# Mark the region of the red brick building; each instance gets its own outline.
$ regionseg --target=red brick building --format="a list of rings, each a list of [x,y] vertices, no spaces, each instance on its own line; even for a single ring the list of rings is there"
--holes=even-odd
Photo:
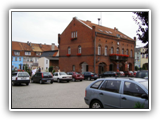
[[[118,30],[117,28],[112,29],[99,25],[95,24],[90,21],[86,21],[80,20],[75,17],[73,19],[62,33],[63,34],[58,34],[59,52],[59,66],[61,71],[66,71],[64,72],[73,71],[79,72],[90,71],[99,74],[105,71],[115,71],[120,70],[124,71],[129,70],[134,70],[134,54],[136,38],[132,39],[127,36],[119,31]]]

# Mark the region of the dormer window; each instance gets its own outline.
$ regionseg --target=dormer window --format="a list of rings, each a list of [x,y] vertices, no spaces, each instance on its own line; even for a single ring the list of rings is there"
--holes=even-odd
[[[18,51],[14,51],[14,55],[20,55],[20,52]]]
[[[99,29],[98,30],[102,32],[104,31],[100,29]]]
[[[25,55],[31,55],[31,52],[25,52]]]

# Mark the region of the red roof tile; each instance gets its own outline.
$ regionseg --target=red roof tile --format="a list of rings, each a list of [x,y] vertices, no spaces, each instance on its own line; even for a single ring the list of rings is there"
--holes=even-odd
[[[118,36],[116,35],[119,34],[121,38],[128,39],[129,40],[133,40],[133,39],[122,33],[115,28],[115,29],[108,28],[103,26],[92,23],[89,21],[78,20],[84,23],[86,25],[92,28],[92,26],[95,26],[95,31],[101,33],[114,36]]]

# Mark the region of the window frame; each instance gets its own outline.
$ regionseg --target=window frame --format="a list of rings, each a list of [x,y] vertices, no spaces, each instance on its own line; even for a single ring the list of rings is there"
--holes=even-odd
[[[101,45],[99,45],[98,48],[98,55],[101,55]]]
[[[120,93],[121,90],[120,89],[121,89],[121,83],[122,81],[119,80],[105,80],[99,89],[107,92],[112,92],[112,93]],[[119,84],[119,87],[117,88],[113,92],[113,89],[112,90],[111,89],[109,90],[109,87],[107,86],[109,84],[109,82],[112,82],[111,85],[112,83],[115,84],[115,83],[113,83],[113,82],[117,82]],[[104,88],[102,89],[103,85],[104,85]],[[115,88],[115,87],[112,87]],[[113,85],[113,86],[115,86]],[[110,88],[112,88],[110,87]],[[119,83],[118,82],[119,82]],[[108,88],[107,87],[108,87]]]
[[[100,80],[98,81],[93,83],[90,87],[90,88],[95,89],[99,89],[99,88],[103,82],[105,80]],[[97,83],[100,82],[98,86],[97,87],[93,87],[93,85],[95,85]]]
[[[104,51],[106,57],[107,55],[107,46],[105,46],[105,53]]]
[[[68,47],[68,54],[71,54],[71,49],[72,48]]]
[[[130,81],[124,81],[123,86],[122,94],[125,95],[133,97],[136,97],[141,98],[142,95],[143,94],[147,94],[146,93],[139,85],[135,83]],[[136,87],[141,88],[139,89],[143,91],[143,92],[141,95],[137,96],[138,95],[134,93],[128,94],[130,93],[126,94],[125,94],[124,90],[125,92],[125,83],[127,82],[128,82],[128,83],[136,85]],[[129,92],[131,91],[126,91]],[[130,85],[129,86],[130,88]]]

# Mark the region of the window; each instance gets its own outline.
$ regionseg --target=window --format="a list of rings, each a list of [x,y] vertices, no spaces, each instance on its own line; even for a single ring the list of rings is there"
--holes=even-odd
[[[71,54],[71,49],[72,48],[68,47],[68,54]]]
[[[146,58],[148,58],[148,54],[146,54]]]
[[[18,51],[14,51],[15,56],[16,55],[20,55],[20,52]]]
[[[98,49],[98,55],[101,55],[101,46],[99,44]]]
[[[125,82],[124,85],[124,87],[123,94],[137,97],[141,97],[143,95],[141,94],[146,94],[144,91],[144,90],[134,83],[129,82]]]
[[[25,52],[25,55],[31,55],[31,52]]]
[[[105,47],[105,53],[104,51],[106,57],[107,55],[107,47]]]
[[[103,90],[111,92],[119,93],[120,83],[122,82],[113,80],[107,80],[109,81],[105,81],[101,87],[100,89]]]
[[[128,55],[128,48],[126,51],[126,55]]]
[[[15,57],[15,61],[17,61],[17,57]]]
[[[144,58],[144,54],[142,54],[142,58]]]
[[[39,52],[37,52],[36,55],[39,56],[42,54]]]
[[[81,53],[81,46],[78,46],[78,53]]]
[[[131,49],[130,56],[131,58],[132,56],[132,51]]]
[[[92,88],[98,89],[101,83],[102,83],[102,79],[101,81],[99,81],[93,84],[91,87]]]
[[[124,54],[124,49],[122,49],[122,54]]]
[[[75,31],[71,33],[71,38],[77,38],[77,31]]]
[[[75,71],[75,65],[73,65],[72,68],[73,71]]]
[[[48,64],[48,60],[46,60],[46,64]],[[47,69],[47,68],[46,67],[46,69]]]
[[[19,57],[19,61],[21,61],[21,57]]]
[[[117,54],[119,54],[119,48],[117,48]]]
[[[111,54],[113,54],[113,47],[111,47]]]

